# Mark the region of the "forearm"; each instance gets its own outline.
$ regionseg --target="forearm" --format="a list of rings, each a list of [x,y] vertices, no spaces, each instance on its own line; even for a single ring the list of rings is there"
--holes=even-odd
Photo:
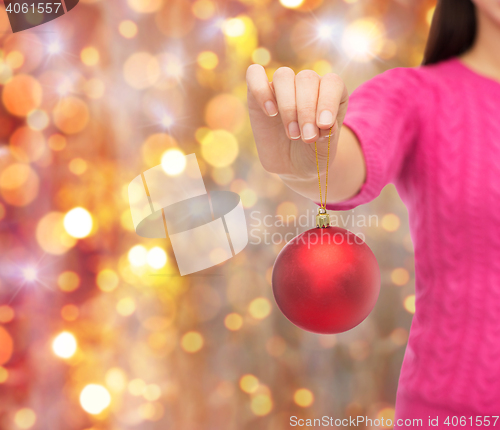
[[[346,200],[356,195],[364,183],[366,176],[366,167],[363,153],[358,140],[354,133],[348,128],[343,126],[341,130],[335,155],[330,164],[329,170],[327,203],[334,203]],[[319,199],[318,176],[312,176],[306,179],[302,178],[298,178],[290,175],[279,175],[285,184],[294,191],[318,203]],[[325,187],[326,173],[322,173],[321,177],[323,200],[325,196]]]

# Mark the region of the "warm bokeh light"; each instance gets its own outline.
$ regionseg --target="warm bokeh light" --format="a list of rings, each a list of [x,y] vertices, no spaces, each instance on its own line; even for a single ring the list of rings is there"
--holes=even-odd
[[[129,39],[133,38],[137,35],[138,29],[137,24],[134,22],[130,20],[125,20],[119,23],[119,33],[125,38]]]
[[[152,13],[156,11],[160,8],[162,4],[161,0],[126,0],[130,8],[136,12],[145,14]]]
[[[30,429],[35,425],[36,421],[36,414],[32,409],[28,408],[24,408],[17,411],[14,417],[14,421],[17,427],[21,429]]]
[[[4,323],[3,324],[11,322],[14,318],[15,316],[15,312],[13,308],[11,306],[7,305],[1,305],[0,308],[0,323]]]
[[[400,220],[398,216],[394,214],[390,213],[383,216],[381,221],[381,225],[386,231],[393,232],[398,230],[400,226]]]
[[[44,155],[46,148],[44,135],[40,131],[31,129],[33,128],[23,126],[16,129],[9,139],[9,148],[11,153],[18,161],[25,162],[30,162],[39,160]],[[28,120],[32,116],[30,113]]]
[[[434,6],[428,10],[428,11],[426,15],[426,20],[429,25],[432,23],[432,19],[433,19],[436,7]]]
[[[0,367],[8,363],[13,353],[14,347],[14,343],[12,338],[9,332],[4,328],[0,325]]]
[[[272,409],[273,405],[272,399],[269,395],[265,394],[261,394],[254,396],[251,400],[251,408],[253,413],[258,416],[264,416],[270,413]]]
[[[259,64],[263,66],[267,66],[271,61],[271,54],[269,50],[263,47],[262,47],[255,49],[252,54],[252,58],[253,62]]]
[[[87,162],[83,159],[78,157],[73,159],[69,162],[68,167],[71,172],[76,175],[80,175],[84,173],[87,169]]]
[[[105,380],[107,386],[111,391],[116,392],[122,392],[126,389],[127,383],[127,376],[125,372],[120,368],[112,368],[106,373]]]
[[[66,359],[71,358],[75,353],[77,349],[77,343],[76,339],[72,333],[66,331],[61,333],[53,340],[52,345],[52,350],[58,357]]]
[[[48,142],[47,140],[48,145],[52,150],[56,151],[60,151],[64,149],[66,145],[66,139],[63,135],[59,134],[56,133],[49,137]]]
[[[66,134],[71,135],[79,133],[85,129],[88,124],[90,115],[87,105],[84,101],[76,97],[68,96],[63,98],[57,103],[52,112],[53,116],[53,120],[58,129]]]
[[[198,19],[206,20],[210,18],[214,15],[216,7],[213,1],[209,0],[197,0],[193,3],[192,8],[193,13]]]
[[[27,181],[31,170],[28,165],[20,164],[12,164],[2,171],[0,175],[0,187],[4,189],[13,189],[18,188]]]
[[[374,19],[363,18],[355,21],[353,23],[349,24],[342,37],[342,46],[346,54],[350,56],[353,60],[363,62],[369,61],[379,54],[383,45],[383,38],[384,30],[382,24],[378,21]]]
[[[260,297],[255,299],[250,303],[249,308],[249,312],[252,317],[260,320],[266,318],[271,312],[272,308],[270,302],[267,298]]]
[[[0,367],[0,384],[1,384],[5,383],[8,379],[9,377],[9,373],[7,369],[1,366]]]
[[[65,253],[76,244],[76,240],[66,232],[64,225],[64,214],[59,212],[50,212],[41,218],[37,225],[36,232],[36,238],[38,243],[43,250],[49,254],[60,255]]]
[[[234,135],[243,129],[247,117],[246,108],[241,98],[235,96],[231,94],[220,94],[210,99],[206,106],[205,113],[205,120],[210,128],[204,133],[200,140],[203,145],[208,145],[221,141],[219,145],[225,145],[225,148],[213,146],[211,149],[210,145],[206,149],[230,151],[235,151],[234,143],[237,143]],[[211,164],[217,167],[221,167],[229,162],[221,162],[221,164]],[[220,133],[220,128],[227,133]],[[218,154],[219,157],[224,157],[224,154]],[[209,140],[212,137],[214,141]]]
[[[136,308],[136,304],[134,299],[130,297],[126,297],[118,301],[117,305],[116,306],[117,312],[122,316],[129,316],[133,314],[135,312]]]
[[[395,268],[391,273],[391,279],[394,284],[399,286],[403,286],[409,282],[410,276],[408,270],[404,268]]]
[[[76,207],[67,212],[64,218],[64,226],[66,230],[69,235],[75,238],[84,238],[89,235],[92,230],[93,225],[93,221],[92,216],[89,211],[84,208],[80,207]]]
[[[138,378],[131,380],[128,384],[128,390],[131,395],[136,396],[141,396],[146,388],[146,384],[142,379]]]
[[[72,271],[64,271],[59,275],[57,280],[57,284],[61,290],[67,292],[71,292],[75,290],[79,287],[80,283],[80,278],[78,274]]]
[[[315,62],[313,66],[313,70],[317,72],[320,76],[323,76],[328,73],[332,73],[334,70],[331,63],[329,61],[325,60],[319,60]]]
[[[215,168],[212,171],[212,177],[215,182],[220,185],[226,185],[232,181],[234,177],[234,170],[229,166],[225,166],[227,167]]]
[[[296,8],[300,6],[304,3],[304,0],[280,0],[280,2],[284,7],[289,8]]]
[[[160,65],[157,58],[147,52],[135,52],[126,61],[123,66],[123,73],[125,81],[133,88],[138,89],[144,89],[156,83],[160,76]]]
[[[256,204],[258,200],[258,197],[257,193],[253,190],[249,188],[245,188],[241,190],[240,191],[240,197],[244,208],[250,208]]]
[[[313,394],[310,390],[303,388],[300,389],[296,390],[294,394],[294,401],[298,406],[305,407],[303,408],[308,407],[312,405],[314,401],[314,396]]]
[[[408,339],[408,331],[405,329],[400,327],[393,330],[390,335],[391,340],[397,345],[401,346],[406,344],[406,343]]]
[[[109,406],[111,402],[111,397],[107,389],[101,385],[95,384],[89,384],[81,391],[80,398],[80,403],[83,409],[90,414],[95,415],[99,414],[105,410]]]
[[[254,375],[248,374],[241,377],[239,383],[241,390],[247,393],[255,393],[257,390],[259,386],[259,381]]]
[[[50,122],[50,119],[47,113],[43,110],[35,109],[28,114],[27,119],[27,125],[33,130],[40,131],[46,129]]]
[[[98,64],[100,57],[98,50],[94,47],[86,47],[81,51],[80,56],[83,63],[87,66],[93,66],[97,64]]]
[[[147,253],[147,261],[148,265],[154,269],[160,269],[164,267],[166,265],[167,261],[167,255],[163,249],[159,247],[152,247]]]
[[[298,214],[298,209],[296,204],[292,202],[286,201],[279,204],[276,209],[276,215],[282,218],[287,223],[292,220],[299,215]]]
[[[204,51],[200,53],[199,52],[197,59],[198,64],[203,68],[208,70],[212,70],[213,69],[217,66],[218,62],[218,58],[216,54],[214,52],[210,51]]]
[[[33,110],[39,107],[42,101],[42,87],[36,79],[29,75],[20,74],[14,77],[4,85],[2,95],[2,100],[5,107],[12,114],[23,118]]]
[[[117,274],[114,270],[110,269],[104,269],[99,271],[96,278],[96,283],[99,288],[100,289],[105,292],[110,292],[114,290],[118,287],[119,283],[119,278]]]
[[[206,134],[201,143],[201,152],[204,159],[211,165],[215,167],[224,167],[233,163],[239,153],[238,143],[234,135],[225,130],[213,130],[215,131],[210,131]]]
[[[186,166],[186,158],[184,154],[181,150],[177,149],[168,149],[162,156],[161,160],[161,164],[163,169],[168,175],[175,176],[183,172]]]
[[[191,331],[185,334],[184,334],[181,340],[181,345],[183,349],[187,352],[192,353],[198,352],[202,348],[204,344],[204,340],[201,334],[195,331]]]
[[[26,206],[34,201],[38,194],[39,190],[39,177],[35,170],[27,164],[14,163],[4,169],[0,173],[0,194],[7,203],[14,206]]]
[[[238,18],[230,18],[223,22],[222,29],[225,35],[231,37],[237,37],[243,35],[245,32],[245,23],[242,19]]]
[[[391,407],[387,407],[382,409],[377,413],[377,419],[378,419],[385,424],[379,427],[381,428],[389,429],[393,428],[393,426],[395,418],[395,409]],[[392,425],[387,425],[387,423],[392,423]]]
[[[23,65],[24,61],[24,57],[23,54],[17,51],[13,51],[6,55],[6,62],[11,68],[15,69],[19,68]]]
[[[162,391],[161,393],[161,388],[156,384],[150,384],[145,387],[145,388],[142,394],[145,399],[151,402],[153,402],[157,400],[161,397]]]
[[[144,266],[147,262],[148,251],[147,250],[144,246],[140,245],[135,245],[129,250],[128,255],[128,261],[129,261],[131,265],[138,267]]]
[[[240,314],[234,313],[230,313],[225,317],[224,322],[226,328],[232,331],[237,331],[242,327],[243,323],[243,319]]]
[[[409,313],[414,314],[416,310],[415,305],[415,295],[408,295],[404,300],[404,307]]]

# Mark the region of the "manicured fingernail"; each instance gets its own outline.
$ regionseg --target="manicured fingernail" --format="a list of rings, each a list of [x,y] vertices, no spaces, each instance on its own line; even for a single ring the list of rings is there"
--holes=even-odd
[[[299,139],[300,137],[300,129],[298,124],[296,121],[292,121],[289,125],[288,127],[289,135],[291,139]]]
[[[327,110],[325,110],[320,113],[319,120],[318,119],[319,124],[326,125],[330,125],[333,121],[333,116],[331,112]]]
[[[315,138],[317,134],[317,130],[314,124],[310,123],[306,123],[303,127],[303,135],[306,140]]]
[[[278,113],[277,107],[276,106],[274,102],[270,100],[269,100],[265,102],[264,106],[268,114],[268,115],[272,117],[277,115]]]

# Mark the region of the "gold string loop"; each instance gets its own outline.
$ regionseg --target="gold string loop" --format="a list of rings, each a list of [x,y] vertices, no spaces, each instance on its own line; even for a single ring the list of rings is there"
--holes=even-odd
[[[326,172],[325,195],[325,200],[323,204],[320,173],[318,156],[317,145],[316,140],[314,144],[315,148],[316,159],[318,178],[318,181],[320,197],[320,208],[327,210],[326,209],[327,196],[328,176],[329,161],[330,147],[331,133],[333,126],[333,125],[329,128],[328,143],[327,159]]]

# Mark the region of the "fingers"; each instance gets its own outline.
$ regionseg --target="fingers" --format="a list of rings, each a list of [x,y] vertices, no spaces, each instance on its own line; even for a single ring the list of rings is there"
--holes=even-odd
[[[297,109],[295,95],[295,73],[291,68],[285,67],[280,67],[275,72],[273,76],[273,84],[280,114],[288,138],[294,140],[300,139],[301,134],[297,118]]]
[[[274,93],[268,80],[264,67],[258,64],[253,64],[248,67],[246,75],[247,85],[249,90],[261,107],[264,113],[268,116],[273,117],[278,114],[278,109]]]
[[[312,143],[319,137],[319,130],[316,122],[316,115],[319,92],[320,82],[320,76],[315,72],[311,70],[303,70],[296,75],[295,80],[295,94],[296,98],[298,122],[300,127],[302,140],[306,143]]]
[[[317,140],[327,138],[332,127],[331,135],[336,132],[343,119],[341,106],[345,105],[348,98],[348,92],[341,78],[331,72],[321,77],[312,70],[303,70],[296,75],[290,67],[281,67],[276,70],[273,76],[273,81],[269,83],[264,67],[258,64],[253,64],[248,67],[246,76],[248,88],[255,100],[267,117],[275,117],[279,112],[287,137],[292,140],[297,140],[301,138],[307,144],[313,143]]]
[[[276,95],[273,82],[269,82],[269,85],[273,93],[275,98],[276,98]]]
[[[345,97],[347,97],[347,90],[344,83],[340,77],[332,73],[328,73],[321,78],[319,90],[319,96],[316,115],[316,123],[319,128],[325,130],[329,129],[335,122],[338,115],[339,107]],[[332,133],[336,132],[332,129]]]

